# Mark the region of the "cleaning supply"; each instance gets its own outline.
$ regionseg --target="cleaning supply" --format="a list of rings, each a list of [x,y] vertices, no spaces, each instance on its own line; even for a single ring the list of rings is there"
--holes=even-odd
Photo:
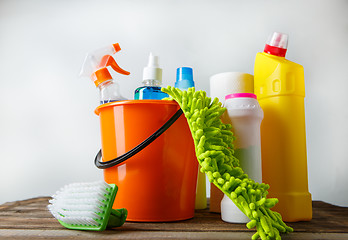
[[[101,231],[107,228],[119,227],[123,225],[126,219],[128,211],[124,208],[115,210],[112,207],[118,188],[115,184],[107,184],[102,181],[97,182],[85,183],[74,183],[67,185],[58,191],[49,202],[48,209],[57,220],[66,228],[78,230],[88,230]]]
[[[225,100],[225,96],[232,93],[254,93],[254,80],[252,75],[246,73],[238,72],[225,72],[219,73],[214,75],[210,77],[210,96],[213,100],[216,96],[224,106]],[[221,201],[225,195],[212,183],[210,185],[210,212],[214,212],[219,213],[221,212]],[[235,206],[230,204],[231,208]]]
[[[193,79],[193,69],[190,67],[179,67],[181,68],[177,68],[176,77],[175,87],[181,90],[188,90],[188,88],[195,87],[195,85]],[[195,209],[203,209],[207,208],[206,186],[206,177],[204,173],[198,170],[197,187],[196,192]]]
[[[224,72],[215,74],[210,77],[210,96],[213,100],[216,96],[223,105],[225,101],[225,96],[232,93],[254,93],[254,79],[253,75],[241,72]]]
[[[220,103],[216,97],[213,102],[204,91],[195,92],[194,87],[185,92],[170,86],[166,88],[162,88],[162,91],[168,93],[180,106],[185,115],[190,128],[194,141],[197,159],[203,171],[207,174],[209,181],[214,183],[220,190],[230,197],[235,204],[247,215],[250,220],[246,225],[249,229],[256,227],[257,231],[251,239],[256,239],[260,237],[263,239],[280,239],[280,233],[293,232],[292,228],[287,226],[282,220],[280,214],[270,209],[277,203],[277,199],[271,199],[267,198],[269,185],[262,183],[257,183],[248,177],[239,166],[239,160],[233,156],[234,152],[233,142],[234,138],[233,134],[230,130],[232,125],[222,123],[220,118],[227,108],[222,108]]]
[[[234,143],[234,155],[240,162],[241,167],[250,178],[259,183],[262,183],[261,155],[260,125],[263,118],[263,112],[256,98],[256,95],[251,93],[234,93],[226,96],[225,106],[227,110],[224,114],[222,120],[224,123],[228,123],[232,125],[232,131],[234,134],[236,139]],[[221,202],[221,217],[223,221],[234,223],[244,223],[248,222],[248,218],[241,212],[226,194],[225,194]]]
[[[187,90],[188,88],[195,87],[195,85],[193,79],[193,69],[190,67],[179,67],[178,69],[177,67],[176,78],[175,87],[182,90]]]
[[[100,104],[116,101],[127,100],[120,93],[119,87],[118,83],[114,81],[107,67],[109,66],[115,71],[121,74],[127,75],[131,74],[127,71],[126,71],[119,67],[115,60],[111,55],[115,54],[115,53],[120,51],[121,49],[118,43],[116,43],[111,45],[94,51],[87,54],[82,67],[80,74],[80,76],[90,77],[94,83],[99,90],[100,100]]]
[[[136,100],[151,99],[155,99],[160,100],[166,97],[168,97],[169,96],[161,91],[162,79],[162,70],[159,66],[158,60],[158,56],[155,56],[151,53],[150,52],[149,61],[147,67],[144,68],[143,73],[143,86],[136,89],[134,95],[134,99]]]
[[[102,153],[102,158],[99,153],[94,161],[97,167],[103,169],[104,181],[115,184],[119,187],[118,197],[113,207],[118,208],[125,207],[129,212],[127,221],[150,222],[166,222],[184,220],[194,217],[198,164],[195,155],[195,149],[188,124],[179,106],[175,101],[161,100],[127,100],[101,105],[96,108],[95,113],[99,116],[100,122]],[[148,140],[158,137],[146,147],[141,149]],[[179,117],[173,122],[171,121],[174,117]],[[171,127],[166,124],[172,122]]]
[[[308,190],[307,162],[306,143],[305,121],[304,100],[305,94],[304,71],[302,66],[286,59],[285,56],[287,49],[288,35],[275,32],[268,41],[263,52],[256,55],[254,70],[255,84],[255,93],[264,112],[264,119],[261,125],[262,159],[262,169],[263,181],[270,184],[269,195],[279,199],[279,203],[274,209],[282,214],[284,221],[290,222],[311,220],[312,216],[312,204],[311,195]]]

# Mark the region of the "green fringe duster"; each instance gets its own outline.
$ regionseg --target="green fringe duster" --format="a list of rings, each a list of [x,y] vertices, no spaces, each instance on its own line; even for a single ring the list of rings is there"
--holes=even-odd
[[[284,233],[293,232],[293,229],[284,223],[280,214],[269,209],[279,202],[277,198],[267,198],[269,186],[268,184],[254,182],[240,167],[238,159],[234,157],[234,148],[233,144],[234,137],[231,131],[231,125],[222,123],[220,118],[226,109],[222,107],[218,99],[211,100],[204,91],[197,91],[193,88],[183,91],[173,87],[169,86],[161,90],[166,93],[179,104],[185,115],[194,140],[195,149],[196,155],[200,165],[200,171],[205,173],[208,177],[209,181],[213,183],[234,202],[234,204],[251,220],[245,225],[250,229],[256,227],[257,232],[253,235],[251,239],[281,239],[280,233]]]

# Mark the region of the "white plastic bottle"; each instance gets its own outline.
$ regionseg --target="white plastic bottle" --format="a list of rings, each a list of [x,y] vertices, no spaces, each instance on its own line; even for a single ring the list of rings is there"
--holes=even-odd
[[[210,77],[210,96],[213,100],[216,96],[224,107],[225,104],[225,96],[229,94],[236,93],[254,93],[254,80],[253,75],[241,72],[221,72],[223,73],[218,73]],[[221,213],[221,202],[224,196],[223,192],[218,189],[212,182],[210,185],[210,212]],[[234,205],[231,199],[230,203]]]
[[[225,97],[225,106],[227,110],[223,118],[223,122],[232,124],[232,130],[236,138],[234,143],[235,151],[235,157],[239,159],[242,168],[248,176],[256,182],[262,183],[261,152],[260,126],[264,115],[262,110],[256,98],[256,95],[252,93],[236,93],[234,94],[230,94]],[[221,217],[223,221],[234,223],[245,223],[250,220],[239,210],[228,196],[225,195],[221,202]]]

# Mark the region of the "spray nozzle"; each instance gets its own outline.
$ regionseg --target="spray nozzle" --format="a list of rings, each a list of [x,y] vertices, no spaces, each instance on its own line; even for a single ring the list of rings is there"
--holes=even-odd
[[[148,80],[157,80],[161,85],[162,81],[162,70],[159,66],[158,56],[156,56],[151,53],[150,52],[148,64],[144,69],[143,72],[143,81]]]
[[[98,49],[87,54],[84,61],[80,74],[80,76],[88,77],[92,79],[96,86],[103,82],[112,78],[107,68],[109,65],[112,69],[121,74],[128,75],[131,73],[124,70],[117,64],[115,60],[111,55],[112,55],[121,50],[121,49],[118,43],[116,43],[109,46],[102,48]]]

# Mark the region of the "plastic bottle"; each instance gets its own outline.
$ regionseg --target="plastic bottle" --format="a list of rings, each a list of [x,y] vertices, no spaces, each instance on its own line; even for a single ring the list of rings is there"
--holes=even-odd
[[[116,43],[106,47],[94,51],[87,54],[82,67],[80,74],[82,76],[90,77],[95,84],[99,91],[100,99],[100,104],[102,104],[115,101],[126,100],[120,93],[119,86],[113,79],[107,67],[110,66],[114,70],[121,74],[128,75],[131,73],[120,68],[114,59],[111,55],[121,50],[121,49],[118,43]]]
[[[223,121],[232,124],[232,130],[236,138],[234,143],[235,151],[235,157],[239,159],[242,168],[248,176],[256,182],[262,183],[261,156],[261,150],[260,127],[263,116],[263,112],[256,98],[256,95],[252,93],[236,93],[227,95],[225,99],[225,106],[227,110],[223,117]],[[224,196],[221,202],[221,217],[223,221],[234,223],[245,223],[250,221],[237,207],[228,196],[224,194]]]
[[[181,67],[177,69],[175,87],[180,89],[183,90],[187,90],[187,89],[195,86],[193,79],[193,69],[189,67]],[[198,170],[197,183],[196,194],[195,205],[195,209],[203,209],[207,208],[206,186],[206,178],[205,174]]]
[[[143,82],[144,86],[140,87],[135,90],[134,97],[135,100],[150,99],[160,100],[168,96],[169,95],[161,91],[162,77],[162,70],[159,66],[158,61],[158,56],[154,56],[151,52],[149,58],[148,66],[144,68],[143,73],[143,79],[142,84]]]
[[[210,95],[213,100],[216,96],[224,106],[225,100],[225,96],[234,93],[254,93],[254,79],[253,75],[242,72],[224,72],[215,74],[210,77]]]
[[[225,105],[225,96],[230,94],[237,93],[254,93],[254,79],[253,75],[241,72],[222,72],[214,75],[210,77],[210,97],[213,99],[217,97],[222,104]],[[210,212],[221,213],[221,202],[225,194],[212,183],[210,185]],[[244,217],[244,215],[227,196],[224,201],[229,201],[229,211],[239,214]],[[246,220],[243,218],[241,221],[239,217],[239,222]]]
[[[275,197],[279,199],[279,203],[273,209],[282,214],[284,221],[290,222],[311,220],[312,216],[312,206],[311,195],[308,190],[307,163],[305,121],[304,101],[305,93],[304,74],[303,67],[300,65],[285,59],[287,48],[288,35],[275,32],[270,38],[265,47],[264,52],[257,53],[254,67],[255,93],[264,112],[264,119],[261,125],[262,159],[262,169],[263,181],[270,185],[269,193],[269,197]]]

